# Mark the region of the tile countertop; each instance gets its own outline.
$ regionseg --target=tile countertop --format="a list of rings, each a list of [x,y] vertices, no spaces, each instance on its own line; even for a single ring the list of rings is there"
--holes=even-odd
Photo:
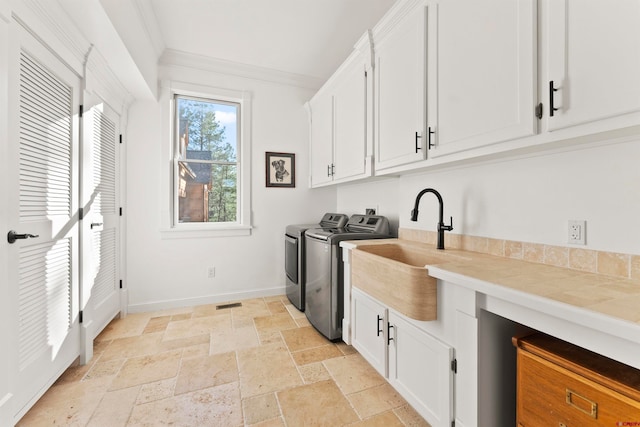
[[[432,245],[409,240],[393,239],[374,240],[343,242],[345,247],[355,248],[360,245],[399,243],[425,251],[432,251],[440,256],[450,256],[452,261],[426,266],[429,274],[433,277],[465,287],[486,295],[558,318],[564,319],[599,332],[621,338],[636,345],[640,345],[640,281],[619,278],[497,256],[476,252],[454,249],[439,251]]]

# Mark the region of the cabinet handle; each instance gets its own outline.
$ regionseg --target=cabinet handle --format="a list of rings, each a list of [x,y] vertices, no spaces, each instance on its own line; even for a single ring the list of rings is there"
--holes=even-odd
[[[388,340],[387,344],[390,344],[391,341],[395,339],[391,336],[391,329],[394,328],[394,325],[388,324],[387,328]]]
[[[569,389],[566,389],[566,403],[589,416],[597,420],[597,403]],[[578,401],[582,401],[581,403],[577,403]],[[578,398],[577,401],[574,396]]]
[[[431,135],[435,134],[435,131],[430,130],[433,128],[429,127],[428,128],[428,149],[435,147],[435,145],[432,141]]]
[[[554,116],[554,112],[559,110],[559,108],[555,108],[554,105],[554,92],[556,92],[559,90],[556,88],[554,88],[554,82],[550,80],[549,85],[549,94],[550,112],[550,116],[552,117]]]
[[[327,165],[327,177],[331,177],[331,176],[335,175],[335,165],[333,164],[329,164],[331,165]]]
[[[419,138],[423,138],[422,137],[416,130],[415,135],[415,153],[418,153],[418,150],[420,150],[423,148],[419,145],[418,140]]]
[[[383,321],[383,316],[382,318],[379,314],[377,317],[377,337],[379,337],[382,332],[383,334],[383,330],[380,326],[380,322]]]

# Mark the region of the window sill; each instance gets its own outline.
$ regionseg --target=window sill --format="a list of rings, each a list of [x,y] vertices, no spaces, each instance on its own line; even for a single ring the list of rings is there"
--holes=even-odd
[[[229,225],[227,226],[214,228],[205,226],[185,227],[178,227],[161,230],[161,239],[176,239],[199,238],[233,237],[240,236],[247,236],[251,235],[252,226],[234,225]]]

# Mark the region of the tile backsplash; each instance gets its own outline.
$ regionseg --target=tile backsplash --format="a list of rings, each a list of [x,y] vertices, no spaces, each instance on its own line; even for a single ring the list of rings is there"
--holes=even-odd
[[[445,247],[489,254],[504,257],[567,268],[586,272],[636,280],[640,281],[640,255],[625,254],[592,250],[575,247],[567,247],[489,238],[483,237],[445,233]],[[436,232],[432,231],[404,228],[400,228],[398,234],[400,239],[410,240],[435,245],[437,236]]]

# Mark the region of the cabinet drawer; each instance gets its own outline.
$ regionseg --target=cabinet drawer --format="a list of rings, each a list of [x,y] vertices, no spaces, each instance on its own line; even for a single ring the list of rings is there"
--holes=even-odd
[[[603,376],[603,372],[594,371],[591,366],[577,363],[560,355],[548,353],[543,349],[533,347],[531,352],[523,349],[518,341],[517,396],[517,414],[519,426],[526,427],[577,427],[631,425],[640,425],[640,402],[634,394],[640,391],[627,384],[620,384],[618,391],[616,381],[610,377]],[[571,348],[570,355],[577,355],[578,361],[597,360],[596,366],[606,366],[608,361],[619,373],[622,368],[632,379],[638,376],[637,370],[567,344]],[[581,357],[580,352],[592,354],[594,359]]]

